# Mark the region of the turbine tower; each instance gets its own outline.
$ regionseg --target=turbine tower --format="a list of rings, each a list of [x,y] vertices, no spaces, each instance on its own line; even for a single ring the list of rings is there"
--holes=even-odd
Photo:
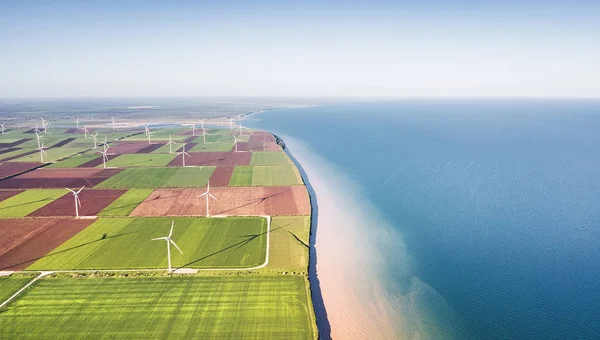
[[[146,124],[144,125],[145,129],[145,134],[148,135],[150,130],[149,129],[149,124]]]
[[[192,125],[192,135],[195,136],[195,135],[196,129],[197,131],[196,125],[194,122]]]
[[[228,118],[229,122],[230,130],[233,130],[233,118]]]
[[[181,152],[177,153],[177,155],[182,155],[182,166],[185,167],[186,167],[185,162],[185,156],[187,156],[191,157],[185,150],[185,143],[182,143],[183,147]]]
[[[64,189],[66,189],[72,193],[75,199],[75,208],[76,216],[78,219],[79,215],[79,207],[81,207],[81,205],[80,200],[78,196],[85,186],[83,186],[77,191],[75,191],[71,189],[67,188]]]
[[[172,154],[173,153],[172,149],[172,145],[176,143],[172,140],[171,134],[169,134],[169,140],[167,144],[168,146],[169,144],[169,148],[170,152],[168,153]]]
[[[83,129],[84,131],[84,137],[87,139],[88,138],[87,135],[89,132],[88,127],[87,129],[88,125],[86,124]]]
[[[5,133],[4,129],[5,131],[5,123],[0,123],[1,130],[1,134],[4,134]]]
[[[248,131],[252,136],[253,134],[253,132],[249,129],[245,127],[244,128],[241,122],[240,120],[238,129],[239,135],[242,135],[244,129],[248,130]]]
[[[235,152],[238,152],[238,140],[235,135],[236,134],[232,134],[233,138],[234,138],[234,142]]]
[[[47,129],[47,127],[50,123],[51,122],[45,121],[44,122],[42,118],[42,123],[44,131],[44,134],[48,134]]]
[[[79,121],[79,117],[77,117],[75,123],[76,121],[76,127],[79,131],[80,128],[79,123],[80,125]]]
[[[172,236],[174,225],[174,221],[172,221],[172,223],[170,231],[168,236],[164,237],[156,238],[151,239],[154,240],[162,240],[166,241],[167,245],[168,259],[168,270],[169,274],[172,270],[171,265],[171,258],[170,247],[171,243],[174,247],[176,247],[178,251],[182,254],[184,253],[181,250],[171,238]]]
[[[103,162],[103,168],[106,169],[106,162],[108,162],[109,161],[108,156],[109,155],[107,152],[110,146],[106,144],[104,146],[104,151],[97,151],[98,154],[99,152],[102,156]],[[109,154],[112,155],[114,154]]]
[[[206,216],[209,217],[210,217],[209,206],[209,198],[211,198],[215,200],[215,201],[219,201],[211,194],[210,193],[210,188],[209,181],[207,181],[207,191],[197,197],[200,198],[204,196],[206,197]]]
[[[43,156],[48,154],[44,151],[44,146],[43,141],[41,145],[38,149],[40,152],[41,163],[45,163],[44,162]]]
[[[207,130],[203,128],[203,131],[201,135],[203,138],[203,142],[205,145],[206,141],[206,135],[211,135],[205,131]]]
[[[112,129],[115,130],[115,117],[111,117]]]
[[[38,132],[35,132],[37,141],[38,149],[39,149],[41,145],[40,143],[40,139],[43,139],[43,136],[40,136]]]
[[[147,131],[148,143],[151,144],[151,134],[155,133],[154,132],[154,131],[147,130],[149,131]]]
[[[93,139],[94,146],[93,149],[97,149],[97,140],[98,132],[94,133],[96,134],[91,134],[91,135]]]

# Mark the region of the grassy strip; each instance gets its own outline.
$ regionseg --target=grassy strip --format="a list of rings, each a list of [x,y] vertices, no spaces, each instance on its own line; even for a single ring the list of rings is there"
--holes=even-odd
[[[9,306],[0,319],[0,338],[74,338],[78,337],[97,338],[158,338],[181,339],[200,338],[313,339],[317,335],[304,276],[291,276],[187,277],[114,278],[87,279],[51,278],[43,279],[34,287]]]
[[[175,157],[175,155],[167,154],[124,154],[112,159],[107,162],[106,166],[109,167],[163,167],[168,165]]]
[[[207,181],[215,169],[215,167],[207,167],[171,168],[132,168],[126,169],[99,184],[96,188],[148,188],[171,187],[200,187],[205,186]]]
[[[0,217],[23,217],[61,197],[68,192],[64,189],[30,189],[0,202]]]
[[[292,165],[292,163],[288,156],[283,152],[253,152],[251,158],[251,165],[260,165],[264,166],[279,165]]]
[[[20,289],[33,279],[32,277],[18,276],[12,276],[8,276],[0,277],[0,303],[2,303]]]
[[[48,168],[75,168],[83,164],[98,158],[101,156],[98,154],[79,154],[57,162],[48,166]]]
[[[147,197],[152,193],[153,189],[130,189],[98,214],[98,216],[127,216]]]
[[[251,166],[238,166],[235,167],[231,177],[229,185],[232,186],[250,186],[252,182],[252,177],[253,171]]]

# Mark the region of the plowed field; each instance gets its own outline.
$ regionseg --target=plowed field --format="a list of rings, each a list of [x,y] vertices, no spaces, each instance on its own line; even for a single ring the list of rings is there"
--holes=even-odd
[[[81,206],[79,209],[79,216],[94,216],[108,206],[126,192],[128,190],[113,189],[109,190],[105,189],[93,190],[83,190],[79,195]],[[44,216],[75,216],[74,198],[72,194],[68,194],[56,200],[33,212],[29,216],[39,217]]]

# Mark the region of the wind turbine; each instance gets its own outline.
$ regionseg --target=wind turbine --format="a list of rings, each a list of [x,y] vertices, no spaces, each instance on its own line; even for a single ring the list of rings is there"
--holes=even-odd
[[[182,166],[185,167],[186,167],[185,162],[185,156],[187,156],[191,157],[185,150],[185,143],[182,143],[183,147],[181,152],[177,153],[177,155],[182,155]]]
[[[78,130],[80,129],[79,122],[79,117],[77,117],[75,123],[76,121],[76,126]]]
[[[43,139],[43,136],[40,136],[38,132],[35,132],[38,146],[38,150],[40,147],[40,139]]]
[[[167,144],[168,146],[169,144],[169,148],[170,152],[168,153],[172,154],[173,153],[172,149],[172,145],[176,143],[172,140],[171,135],[170,133],[169,135],[169,140]]]
[[[192,135],[195,136],[195,131],[197,130],[196,125],[196,123],[193,123],[192,126]]]
[[[241,122],[239,122],[239,128],[238,126],[239,135],[242,135],[243,131],[243,129],[249,130],[250,134],[253,135],[253,132],[251,131],[247,128],[243,127]]]
[[[44,122],[42,118],[42,123],[44,131],[44,134],[48,134],[47,129],[47,127],[50,123],[51,122],[45,121]]]
[[[235,152],[238,152],[238,141],[235,135],[236,134],[232,134],[233,138],[234,138],[234,142]]]
[[[107,137],[106,134],[104,139],[103,146],[105,152],[108,147],[107,141]]]
[[[229,122],[230,130],[233,130],[233,118],[228,118]]]
[[[34,133],[36,133],[36,134],[40,132],[41,132],[38,127],[38,125],[36,122],[36,128],[35,126]]]
[[[84,131],[84,136],[87,140],[87,135],[89,132],[88,127],[87,129],[88,125],[86,124],[83,129]]]
[[[171,265],[171,261],[170,246],[171,244],[177,248],[182,255],[183,253],[181,250],[171,238],[173,231],[174,225],[174,221],[172,221],[172,223],[170,231],[168,236],[164,237],[156,238],[151,239],[154,240],[164,240],[167,242],[168,262],[168,272],[172,272]]]
[[[197,198],[200,198],[204,196],[206,197],[206,216],[209,217],[210,217],[209,206],[209,197],[215,200],[215,201],[219,201],[211,194],[210,193],[210,188],[209,181],[207,181],[207,188],[206,192],[198,196]]]
[[[201,124],[201,128],[204,129],[204,124],[205,118],[200,120]]]
[[[43,141],[41,145],[38,149],[40,151],[41,163],[44,163],[43,155],[47,155],[47,154],[44,149],[44,146]]]
[[[91,134],[91,135],[93,139],[94,145],[93,149],[97,149],[97,140],[98,132],[94,133],[96,134]]]
[[[72,193],[75,199],[75,208],[76,216],[78,219],[79,215],[79,207],[81,207],[81,205],[80,200],[78,196],[85,186],[83,186],[77,191],[75,191],[71,189],[67,188],[64,189],[66,189]]]
[[[150,131],[149,128],[149,124],[146,124],[144,125],[145,129],[145,134],[148,135]]]
[[[113,130],[115,130],[115,117],[111,117],[112,127]]]
[[[205,131],[207,130],[203,128],[203,133],[201,135],[203,138],[203,143],[206,143],[206,135],[211,135]]]
[[[151,144],[151,134],[155,133],[154,132],[154,131],[147,130],[149,131],[147,131],[148,143]]]
[[[4,129],[5,131],[5,123],[0,123],[1,130],[1,134],[4,134],[5,133]]]
[[[108,149],[110,146],[106,144],[104,146],[104,151],[97,151],[98,154],[99,152],[102,156],[103,162],[103,168],[106,169],[106,162],[109,161],[108,157],[106,156],[110,155],[107,153]],[[114,154],[109,154],[112,155]]]

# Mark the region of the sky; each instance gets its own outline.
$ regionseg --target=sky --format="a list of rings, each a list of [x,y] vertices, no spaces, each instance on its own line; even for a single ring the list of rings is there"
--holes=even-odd
[[[408,1],[226,1],[56,1],[1,0],[0,5],[0,97],[235,96],[454,97],[600,97],[600,1],[509,0],[501,1],[440,0]]]

